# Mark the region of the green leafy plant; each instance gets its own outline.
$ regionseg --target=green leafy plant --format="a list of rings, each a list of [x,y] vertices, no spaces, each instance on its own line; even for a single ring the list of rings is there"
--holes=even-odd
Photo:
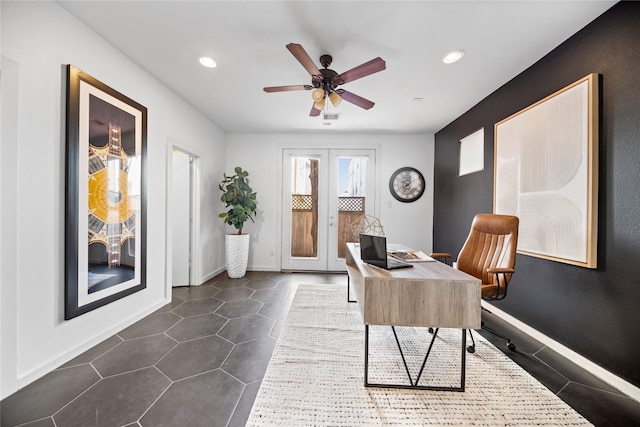
[[[253,223],[257,208],[256,193],[250,188],[248,177],[249,173],[238,166],[234,170],[235,174],[230,176],[225,173],[224,178],[219,185],[219,188],[222,193],[220,200],[225,203],[225,207],[230,209],[226,212],[220,213],[219,217],[224,219],[224,222],[235,227],[238,231],[237,234],[242,234],[242,230],[245,222],[250,219]]]

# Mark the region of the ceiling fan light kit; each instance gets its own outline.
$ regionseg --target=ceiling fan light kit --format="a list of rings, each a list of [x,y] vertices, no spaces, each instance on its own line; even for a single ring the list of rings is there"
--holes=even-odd
[[[325,94],[324,89],[321,89],[319,88],[312,91],[312,97],[315,102],[318,102],[324,99]]]
[[[307,71],[311,76],[311,85],[297,85],[266,87],[262,90],[268,93],[301,90],[312,90],[312,98],[314,102],[309,115],[313,117],[319,116],[326,103],[327,96],[335,108],[344,100],[366,110],[375,106],[373,102],[337,87],[344,84],[386,69],[386,62],[379,57],[358,66],[341,74],[339,74],[328,68],[332,62],[332,57],[327,54],[320,56],[320,62],[324,69],[318,69],[305,50],[300,44],[290,43],[286,47]]]
[[[336,92],[332,92],[329,94],[329,98],[334,107],[336,107],[341,103],[342,99]]]

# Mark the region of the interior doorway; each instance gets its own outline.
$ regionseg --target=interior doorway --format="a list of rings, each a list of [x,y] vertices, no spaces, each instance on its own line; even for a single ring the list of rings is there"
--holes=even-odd
[[[193,262],[193,234],[194,177],[194,163],[195,159],[193,155],[174,146],[172,151],[171,174],[171,196],[168,204],[171,215],[171,287],[177,287],[194,285]]]

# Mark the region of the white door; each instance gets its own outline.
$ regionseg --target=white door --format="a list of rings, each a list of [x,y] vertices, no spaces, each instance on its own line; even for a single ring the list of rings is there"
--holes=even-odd
[[[190,155],[174,149],[172,160],[172,199],[171,203],[172,217],[172,286],[190,286],[190,266],[191,255],[190,251],[191,245],[190,239],[191,233],[191,175],[191,165],[192,159]]]
[[[304,271],[345,271],[344,257],[345,243],[349,241],[355,241],[350,225],[359,220],[365,213],[373,216],[374,208],[375,150],[355,149],[284,149],[283,154],[283,190],[282,269]]]

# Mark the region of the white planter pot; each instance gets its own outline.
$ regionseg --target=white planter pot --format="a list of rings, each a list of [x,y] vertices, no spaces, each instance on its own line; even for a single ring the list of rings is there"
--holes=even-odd
[[[239,235],[235,234],[227,234],[225,237],[225,256],[227,272],[230,278],[242,278],[246,273],[248,261],[249,248],[250,238],[250,234],[243,234]]]

